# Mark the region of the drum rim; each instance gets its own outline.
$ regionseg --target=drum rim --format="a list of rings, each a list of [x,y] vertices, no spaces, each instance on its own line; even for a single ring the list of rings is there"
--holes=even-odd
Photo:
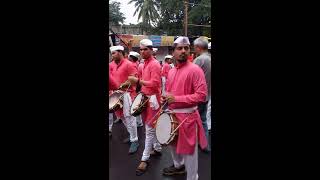
[[[130,109],[130,114],[133,115],[139,112],[139,108],[142,106],[139,106],[137,110],[133,111],[132,106],[133,108],[134,100],[135,102],[137,98],[140,94],[141,96],[140,102],[143,101],[141,100],[147,96],[142,92],[139,92],[132,102]]]
[[[158,121],[161,116],[161,115],[166,114],[168,115],[170,120],[170,124],[172,125],[172,121],[176,121],[177,122],[174,118],[173,120],[173,115],[170,114],[172,113],[162,112],[159,116],[157,120],[156,126],[154,127],[158,127],[157,126],[159,122],[160,121]],[[156,132],[156,137],[158,141],[161,145],[168,145],[176,138],[174,137],[178,135],[175,134],[170,137],[169,138],[165,143],[160,143],[157,137],[158,137]],[[171,125],[170,133],[174,132],[172,131],[172,127]]]
[[[118,100],[117,101],[120,99],[119,103],[120,102],[121,102],[121,99],[119,97],[121,96],[121,93],[119,92],[113,92],[109,97],[109,110],[113,110],[118,104],[118,103],[115,103],[111,108],[110,105],[110,97],[118,97]]]

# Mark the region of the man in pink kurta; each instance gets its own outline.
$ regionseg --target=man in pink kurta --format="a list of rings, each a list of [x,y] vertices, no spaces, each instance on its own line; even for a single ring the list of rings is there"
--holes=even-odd
[[[115,80],[113,76],[110,73],[109,75],[109,95],[112,94],[113,90],[114,90],[118,89],[119,85]],[[113,136],[112,135],[113,118],[113,113],[109,113],[109,137]]]
[[[163,169],[163,174],[168,175],[181,174],[187,171],[187,180],[198,180],[198,157],[197,144],[199,143],[202,149],[207,146],[207,142],[199,113],[197,109],[198,103],[204,102],[207,94],[207,86],[203,71],[198,66],[187,60],[190,50],[188,37],[180,37],[174,41],[174,50],[173,55],[177,65],[169,71],[166,88],[167,95],[162,98],[162,101],[167,101],[169,105],[169,110],[173,112],[180,125],[182,123],[178,130],[178,135],[176,143],[171,145],[171,152],[174,163],[172,166]]]
[[[170,63],[171,65],[170,61],[171,57],[170,59],[169,56],[166,58],[165,59],[165,64],[163,66],[162,72],[162,76],[164,76],[167,80],[168,74],[168,73],[171,68]]]
[[[112,46],[110,49],[112,56],[113,61],[110,63],[109,70],[110,74],[120,86],[122,90],[123,94],[122,99],[123,105],[123,109],[119,109],[119,110],[115,112],[116,116],[122,120],[128,131],[130,135],[129,139],[131,143],[129,150],[129,154],[132,154],[137,151],[139,145],[138,140],[137,127],[136,118],[130,114],[130,107],[133,99],[136,95],[135,86],[128,81],[128,76],[137,76],[137,70],[134,64],[124,57],[124,48],[121,46]]]
[[[140,65],[139,61],[140,55],[139,53],[132,51],[129,53],[128,60],[131,61],[136,69],[137,73],[137,77],[141,76],[141,70],[139,70],[139,65]],[[137,89],[138,85],[134,87],[136,87],[136,89]],[[135,91],[137,92],[141,90],[139,90]]]
[[[162,95],[166,94],[165,93],[165,86],[168,75],[168,73],[171,68],[170,63],[171,65],[171,60],[172,56],[171,55],[167,55],[166,57],[165,55],[165,63],[162,68],[161,76],[162,82]]]
[[[139,61],[140,54],[134,51],[130,51],[129,53],[128,60],[132,62],[133,62],[137,69],[138,69]]]
[[[148,39],[144,39],[140,41],[140,54],[144,60],[143,68],[141,72],[141,76],[139,78],[133,77],[129,77],[132,83],[136,83],[141,85],[141,92],[150,98],[147,103],[147,107],[142,113],[142,118],[145,123],[146,132],[145,147],[141,160],[140,164],[136,170],[136,175],[139,176],[146,172],[149,161],[150,156],[156,156],[161,155],[161,146],[158,142],[155,135],[154,122],[157,118],[155,116],[159,110],[160,105],[161,81],[161,69],[160,65],[156,59],[152,55],[153,51],[152,50],[152,41]],[[151,149],[154,148],[154,151]]]
[[[109,78],[109,91],[112,90],[116,90],[119,86],[112,75],[110,73]]]
[[[134,51],[130,51],[128,58],[128,60],[130,60],[133,64],[137,70],[138,73],[139,60],[140,56],[140,54]],[[137,126],[138,127],[142,127],[143,125],[142,119],[140,114],[139,116],[136,116]],[[141,91],[141,86],[138,84],[137,83],[136,90],[137,93]]]
[[[142,70],[141,79],[143,82],[143,84],[141,88],[141,92],[148,96],[155,95],[159,103],[160,101],[160,97],[161,97],[160,93],[161,79],[161,68],[159,63],[152,57],[147,58],[149,59],[145,59],[143,68]],[[152,126],[154,121],[157,119],[153,119],[152,118],[158,110],[153,110],[150,106],[150,102],[147,104],[149,104],[146,109],[142,114],[144,122],[149,125]]]

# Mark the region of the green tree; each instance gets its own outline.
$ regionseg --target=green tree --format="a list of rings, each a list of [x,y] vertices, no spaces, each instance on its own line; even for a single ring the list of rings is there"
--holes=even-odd
[[[120,13],[120,2],[116,2],[113,1],[109,2],[109,24],[112,25],[119,25],[120,23],[124,24],[123,23],[125,19],[124,15],[121,11]]]
[[[157,24],[157,29],[153,30],[159,34],[176,35],[184,35],[184,26],[183,28],[184,20],[184,0],[177,1],[169,0],[156,0],[157,4],[159,4],[160,8],[160,18]],[[211,25],[211,0],[189,0],[188,9],[188,24],[205,25]],[[188,26],[188,36],[196,36],[203,35],[211,37],[210,32],[211,34],[211,28],[207,27],[192,26]]]
[[[212,24],[211,19],[211,0],[196,0],[189,4],[190,9],[188,12],[188,24],[205,25],[210,25]],[[212,27],[196,26],[189,26],[188,29],[188,35],[190,32],[190,34],[198,36],[201,35],[210,36]]]
[[[159,21],[157,25],[158,33],[162,34],[173,35],[179,35],[183,34],[183,26],[184,10],[183,1],[163,0],[157,0],[156,2],[159,4],[160,8],[160,17]]]
[[[152,0],[132,0],[127,4],[130,4],[134,3],[134,5],[136,8],[134,12],[134,17],[138,12],[138,20],[142,19],[142,22],[143,26],[145,29],[146,30],[150,29],[152,26],[156,26],[157,22],[159,18],[159,12],[158,14],[159,5],[156,1]]]

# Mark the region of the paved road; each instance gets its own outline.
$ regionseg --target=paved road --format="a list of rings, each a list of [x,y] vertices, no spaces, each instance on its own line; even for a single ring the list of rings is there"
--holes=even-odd
[[[137,152],[132,155],[128,155],[129,144],[123,144],[122,141],[125,137],[128,137],[128,134],[123,124],[122,123],[118,123],[113,125],[113,136],[109,140],[109,179],[112,180],[184,180],[186,179],[185,175],[174,176],[172,177],[163,176],[161,173],[163,168],[169,166],[173,163],[171,157],[168,147],[164,147],[162,152],[162,156],[156,159],[152,158],[147,172],[141,176],[135,176],[135,170],[139,163],[144,147],[145,131],[144,127],[138,128],[138,133],[140,146]],[[198,169],[199,176],[199,180],[211,180],[211,153],[207,154],[199,150],[199,171]]]

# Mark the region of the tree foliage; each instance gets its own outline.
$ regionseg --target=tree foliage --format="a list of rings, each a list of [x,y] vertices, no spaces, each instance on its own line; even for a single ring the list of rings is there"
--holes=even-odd
[[[124,15],[121,11],[120,13],[120,2],[116,2],[113,1],[109,2],[109,24],[116,25],[120,25],[120,23],[124,24],[123,23],[125,19]]]
[[[155,26],[156,26],[157,22],[160,17],[158,12],[159,8],[159,4],[156,1],[152,0],[132,0],[127,4],[134,4],[134,5],[136,8],[134,12],[134,17],[138,12],[138,20],[142,19],[142,23],[144,28],[151,28]]]
[[[143,22],[143,27],[150,33],[156,35],[170,35],[175,36],[184,34],[184,0],[175,1],[177,0],[132,0],[128,3],[134,3],[135,7],[135,14],[139,13],[138,19],[142,18]],[[203,25],[213,25],[211,14],[212,9],[211,6],[211,0],[188,0],[188,24]],[[202,35],[211,37],[211,27],[197,26],[188,26],[188,36],[198,36]]]
[[[184,10],[183,1],[163,0],[156,1],[160,4],[160,11],[161,17],[160,19],[157,27],[160,32],[158,33],[163,33],[169,35],[174,35],[183,34],[183,28]]]
[[[189,24],[204,25],[211,25],[211,0],[196,0],[188,6],[191,8],[189,8],[190,10],[188,13],[188,22]],[[205,27],[193,26],[189,26],[188,29],[188,34],[196,35],[197,36],[202,35],[209,36],[211,33],[211,28]]]

